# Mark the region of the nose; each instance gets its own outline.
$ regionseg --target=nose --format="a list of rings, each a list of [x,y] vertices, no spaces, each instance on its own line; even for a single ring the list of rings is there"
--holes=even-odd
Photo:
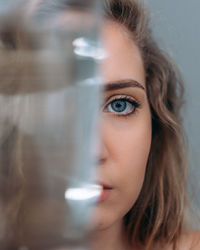
[[[106,161],[108,157],[108,152],[106,146],[105,139],[106,141],[105,132],[105,125],[103,121],[100,121],[97,133],[95,140],[94,151],[95,158],[97,161],[98,166],[103,165]]]

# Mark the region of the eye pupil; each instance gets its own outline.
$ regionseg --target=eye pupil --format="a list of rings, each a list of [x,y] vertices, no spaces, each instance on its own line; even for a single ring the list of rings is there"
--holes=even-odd
[[[126,108],[127,104],[126,106],[126,101],[122,100],[117,100],[119,101],[115,101],[111,103],[112,109],[116,112],[123,112]]]

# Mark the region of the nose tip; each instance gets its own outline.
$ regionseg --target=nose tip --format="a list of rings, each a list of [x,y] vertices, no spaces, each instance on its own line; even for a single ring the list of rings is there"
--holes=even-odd
[[[104,164],[106,160],[105,158],[100,158],[98,159],[97,160],[97,165],[99,166]]]
[[[103,142],[103,138],[102,138],[99,136],[95,138],[93,152],[95,160],[97,166],[104,164],[106,160],[106,150]]]
[[[109,147],[109,143],[108,138],[110,138],[109,133],[108,124],[102,115],[99,120],[98,126],[98,130],[95,136],[93,146],[93,151],[95,159],[97,166],[102,166],[108,159],[110,155]]]

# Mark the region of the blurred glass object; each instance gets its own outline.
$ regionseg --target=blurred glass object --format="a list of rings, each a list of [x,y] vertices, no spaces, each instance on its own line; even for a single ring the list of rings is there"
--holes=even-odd
[[[96,161],[94,153],[94,145],[97,138],[97,124],[101,81],[98,70],[98,65],[106,56],[100,44],[99,36],[101,24],[101,0],[37,1],[35,5],[30,0],[31,12],[27,3],[25,8],[21,9],[21,1],[9,1],[9,8],[3,13],[3,1],[0,1],[0,18],[1,22],[0,29],[0,134],[0,215],[1,222],[0,229],[0,249],[55,249],[67,245],[80,245],[87,232],[86,228],[92,211],[93,205],[100,195],[101,187],[95,184],[95,169]]]
[[[18,9],[19,5],[23,6],[21,5],[26,2],[23,0],[0,0],[0,14],[3,15],[4,15],[11,12],[16,9]]]

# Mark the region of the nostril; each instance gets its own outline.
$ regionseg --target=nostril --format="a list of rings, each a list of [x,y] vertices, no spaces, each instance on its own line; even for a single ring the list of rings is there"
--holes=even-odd
[[[100,158],[99,160],[98,158],[97,165],[103,165],[105,163],[106,159],[104,158]]]

